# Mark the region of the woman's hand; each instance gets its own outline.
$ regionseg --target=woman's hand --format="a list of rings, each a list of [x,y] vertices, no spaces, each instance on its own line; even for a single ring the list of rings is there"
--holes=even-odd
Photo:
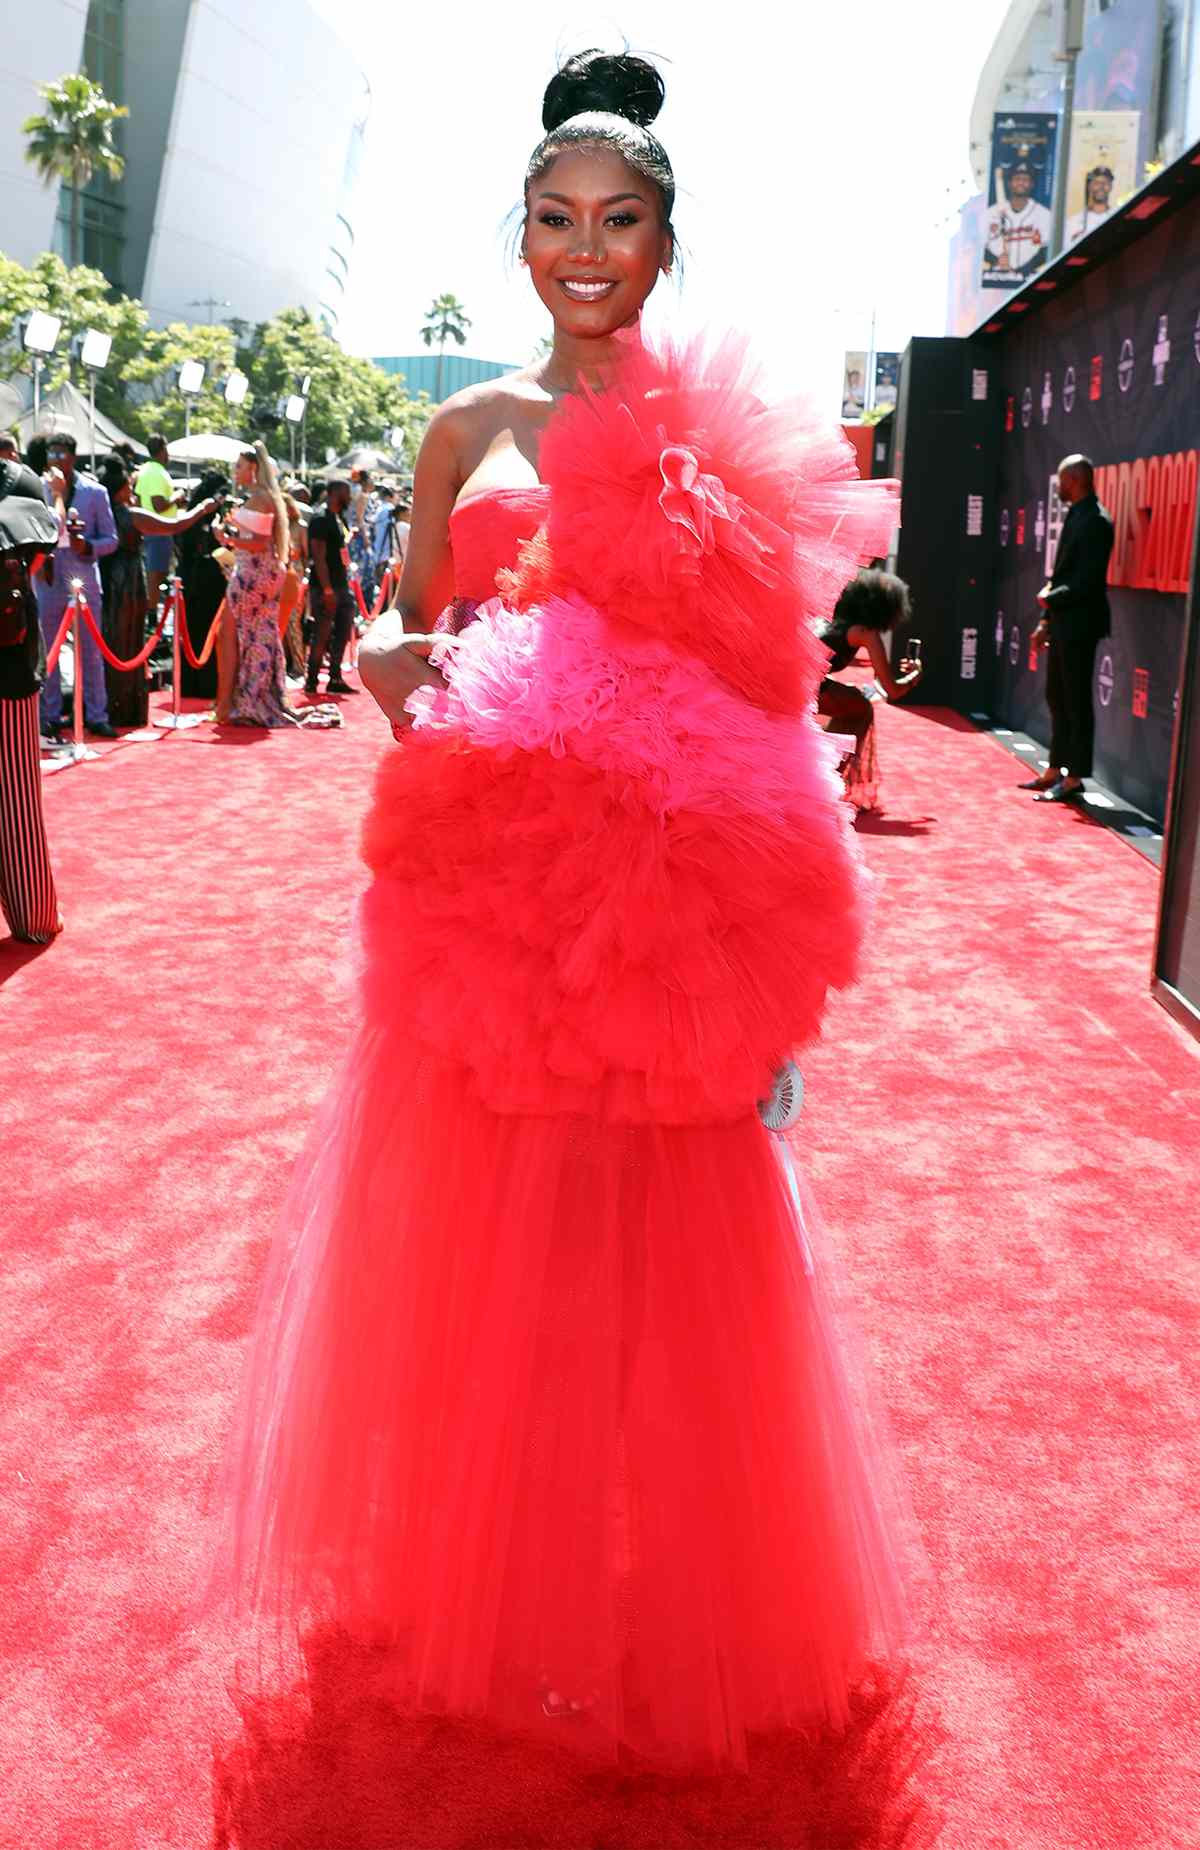
[[[445,686],[445,678],[427,659],[435,638],[424,633],[404,632],[404,611],[395,608],[376,617],[360,644],[358,658],[359,677],[390,720],[401,725],[411,724],[411,716],[405,712],[405,702],[418,687],[426,685]]]

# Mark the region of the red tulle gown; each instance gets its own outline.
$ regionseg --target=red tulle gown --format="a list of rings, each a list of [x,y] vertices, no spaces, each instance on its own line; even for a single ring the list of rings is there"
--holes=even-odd
[[[322,1619],[384,1646],[397,1701],[544,1733],[602,1761],[694,1770],[747,1762],[747,1732],[844,1720],[853,1684],[899,1637],[902,1600],[884,1462],[871,1435],[803,1188],[794,1192],[757,1110],[783,1060],[816,1034],[827,989],[853,979],[864,916],[863,877],[831,746],[812,717],[826,654],[812,632],[860,561],[880,554],[895,519],[892,485],[859,484],[843,440],[801,409],[761,404],[739,348],[650,351],[631,341],[624,376],[604,394],[568,400],[543,438],[540,489],[481,493],[455,509],[452,532],[459,602],[441,654],[448,687],[413,696],[414,730],[384,754],[363,841],[372,880],[360,906],[360,1024],[294,1180],[265,1280],[226,1472],[226,1533],[214,1582],[267,1634]]]

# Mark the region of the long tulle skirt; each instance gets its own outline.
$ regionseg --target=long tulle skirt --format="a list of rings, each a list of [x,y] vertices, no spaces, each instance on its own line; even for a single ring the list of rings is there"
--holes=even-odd
[[[811,1204],[793,1191],[758,1116],[714,1125],[607,1124],[579,1117],[505,1115],[482,1103],[467,1069],[410,1051],[390,1025],[363,1029],[311,1135],[268,1266],[223,1487],[225,1534],[208,1596],[230,1597],[252,1621],[259,1659],[309,1620],[332,1622],[384,1652],[390,1696],[412,1710],[471,1715],[564,1741],[602,1762],[695,1770],[746,1762],[748,1732],[845,1721],[850,1691],[872,1660],[895,1650],[903,1625],[897,1512]]]

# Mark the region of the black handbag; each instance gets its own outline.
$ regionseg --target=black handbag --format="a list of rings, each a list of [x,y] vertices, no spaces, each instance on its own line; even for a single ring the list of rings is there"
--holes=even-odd
[[[40,480],[26,466],[0,460],[0,648],[17,647],[26,642],[29,623],[35,619],[36,606],[29,575],[38,557],[58,545],[59,521],[42,497]]]

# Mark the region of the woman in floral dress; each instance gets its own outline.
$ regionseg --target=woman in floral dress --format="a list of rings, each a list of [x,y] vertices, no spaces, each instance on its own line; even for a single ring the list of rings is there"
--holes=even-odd
[[[276,728],[287,725],[340,725],[340,714],[333,704],[295,708],[287,703],[284,656],[279,627],[279,606],[290,545],[288,512],[269,455],[261,442],[241,453],[236,469],[235,484],[250,491],[246,502],[234,512],[227,536],[237,556],[226,594],[227,615],[236,638],[237,666],[233,695],[227,718],[231,724]]]

